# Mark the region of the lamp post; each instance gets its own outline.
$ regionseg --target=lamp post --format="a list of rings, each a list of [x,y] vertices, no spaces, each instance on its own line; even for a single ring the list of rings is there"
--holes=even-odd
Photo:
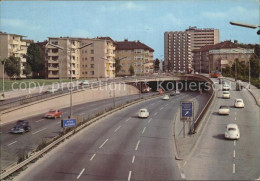
[[[2,72],[3,70],[3,76],[2,74],[3,78],[2,80],[3,84],[2,93],[1,98],[4,99],[5,95],[4,94],[5,90],[4,81],[4,77],[5,67],[6,59],[5,58],[2,62],[3,68]]]
[[[73,48],[66,48],[56,45],[50,43],[48,44],[59,49],[65,50],[69,50],[70,52],[70,82],[71,86],[70,91],[70,120],[72,117],[72,51],[77,49],[81,49],[93,44],[94,43],[90,43],[77,48],[71,49]]]
[[[116,72],[114,72],[113,83],[114,84],[113,89],[113,103],[114,109],[116,105],[115,104],[115,80]],[[123,57],[115,60],[119,61],[122,60],[128,57]],[[109,61],[109,59],[101,57],[101,59],[103,59]]]

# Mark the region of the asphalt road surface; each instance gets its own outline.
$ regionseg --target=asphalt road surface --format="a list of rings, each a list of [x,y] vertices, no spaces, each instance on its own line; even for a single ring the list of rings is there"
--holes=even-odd
[[[204,132],[201,136],[201,139],[194,153],[185,164],[184,169],[186,179],[191,180],[252,180],[260,178],[260,109],[256,104],[254,99],[247,90],[241,91],[237,91],[231,90],[231,99],[227,99],[217,98],[210,115],[209,120]],[[224,138],[225,126],[229,123],[237,123],[240,130],[240,139],[236,141],[232,140],[227,140]],[[230,107],[230,115],[226,116],[221,116],[217,114],[218,109],[220,105],[226,105]],[[245,104],[245,108],[234,108],[234,103],[236,98],[242,98]],[[219,97],[222,95],[222,90],[218,90],[217,93]],[[234,83],[231,83],[233,90],[235,87]],[[216,82],[218,82],[217,79],[212,79]],[[216,83],[217,88],[221,87]]]
[[[181,177],[179,169],[174,159],[174,151],[172,125],[174,117],[179,108],[181,100],[187,100],[196,96],[200,97],[198,93],[187,92],[177,96],[171,97],[170,100],[165,101],[160,98],[150,100],[128,107],[110,115],[91,125],[80,132],[60,145],[54,150],[50,152],[19,175],[15,180],[180,180]],[[147,108],[150,113],[149,117],[145,119],[141,119],[136,116],[140,108]]]

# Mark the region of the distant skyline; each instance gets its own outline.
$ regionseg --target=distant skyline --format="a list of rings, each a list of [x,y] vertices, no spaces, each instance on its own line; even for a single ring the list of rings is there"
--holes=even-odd
[[[197,26],[197,28],[210,28],[219,29],[220,33],[220,41],[229,40],[237,40],[241,43],[259,44],[259,35],[256,34],[257,29],[252,29],[230,25],[229,22],[234,21],[258,25],[260,24],[259,15],[259,0],[176,0],[172,1],[0,1],[0,27],[1,31],[15,34],[24,35],[26,39],[31,39],[37,42],[46,40],[50,37],[58,37],[62,36],[94,38],[98,36],[108,36],[117,41],[122,41],[127,38],[130,41],[139,40],[154,49],[154,58],[163,58],[164,52],[164,32],[169,31],[184,31],[191,26]]]

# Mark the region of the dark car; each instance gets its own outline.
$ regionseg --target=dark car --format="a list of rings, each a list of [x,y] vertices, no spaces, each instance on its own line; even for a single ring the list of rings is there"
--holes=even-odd
[[[14,134],[18,133],[22,133],[22,134],[26,132],[29,132],[31,130],[31,126],[29,125],[28,121],[24,120],[20,120],[18,121],[17,121],[15,125],[9,132],[12,133],[16,133]]]

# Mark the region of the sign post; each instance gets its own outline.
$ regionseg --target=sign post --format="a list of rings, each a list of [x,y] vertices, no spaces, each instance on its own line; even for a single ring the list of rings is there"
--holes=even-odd
[[[194,110],[193,101],[181,101],[181,121],[183,121],[183,136],[185,139],[185,122],[189,121],[189,126],[191,130],[191,121],[195,120],[194,119],[193,114],[194,115],[193,111],[194,113]],[[192,119],[193,118],[193,119],[194,120],[190,120]]]

